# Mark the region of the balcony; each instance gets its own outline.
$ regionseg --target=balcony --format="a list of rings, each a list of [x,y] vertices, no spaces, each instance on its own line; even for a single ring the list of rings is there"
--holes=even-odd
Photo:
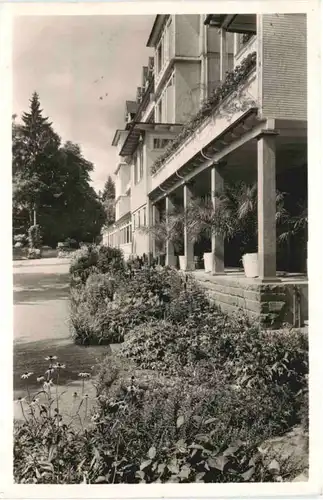
[[[128,213],[130,212],[130,197],[126,195],[121,195],[116,201],[116,222]]]
[[[190,122],[186,124],[181,132],[152,166],[151,192],[164,183],[203,149],[222,135],[237,122],[243,118],[248,111],[256,108],[258,96],[256,65],[256,55],[254,52],[229,74],[226,79],[218,88],[212,97],[204,102],[199,112]]]
[[[241,63],[247,56],[255,52],[257,52],[257,38],[255,35],[251,35],[251,38],[242,45],[238,50],[234,57],[234,67],[235,67]]]

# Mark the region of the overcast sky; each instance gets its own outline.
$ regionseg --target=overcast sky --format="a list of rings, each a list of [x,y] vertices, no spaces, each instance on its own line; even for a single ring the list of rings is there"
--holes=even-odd
[[[111,144],[115,130],[123,127],[125,101],[135,99],[137,86],[141,83],[142,66],[147,64],[151,50],[145,47],[155,16],[112,16],[32,16],[16,17],[14,22],[13,45],[13,112],[19,115],[28,108],[30,96],[37,90],[45,115],[50,117],[54,127],[64,140],[70,140],[79,144],[86,158],[94,163],[95,169],[91,176],[95,189],[102,189],[108,174],[113,172],[116,162],[116,153]]]

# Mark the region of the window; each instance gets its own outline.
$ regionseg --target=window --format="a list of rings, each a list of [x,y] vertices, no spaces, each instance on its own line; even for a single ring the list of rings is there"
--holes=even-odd
[[[138,215],[137,214],[138,219],[137,224],[138,224],[138,228],[140,228],[140,211],[139,209],[137,213]]]
[[[133,229],[135,232],[136,228],[136,219],[134,214],[133,216]]]
[[[146,216],[146,207],[144,207],[143,210],[143,225],[145,226],[147,225]]]
[[[164,149],[170,141],[170,139],[160,138],[154,138],[153,141],[153,148],[156,149]]]
[[[175,102],[174,97],[175,93],[174,78],[174,72],[173,72],[162,92],[156,106],[156,122],[163,123],[175,123]]]
[[[143,177],[143,167],[144,169],[143,162],[143,149],[141,145],[139,152],[139,178],[138,183]]]
[[[157,76],[161,72],[163,68],[170,59],[171,49],[171,21],[172,23],[171,16],[168,21],[167,25],[166,25],[156,49],[156,64]]]

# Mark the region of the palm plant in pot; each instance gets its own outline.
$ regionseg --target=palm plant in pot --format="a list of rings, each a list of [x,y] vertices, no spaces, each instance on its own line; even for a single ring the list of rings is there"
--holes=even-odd
[[[186,210],[186,223],[189,236],[194,242],[205,239],[210,239],[213,237],[224,239],[229,239],[236,233],[236,219],[233,213],[233,207],[228,192],[224,191],[214,192],[213,197],[203,197],[192,199]],[[206,272],[212,272],[213,268],[213,261],[215,258],[214,252],[205,252],[203,257],[204,259],[204,268]]]
[[[159,256],[159,261],[161,256],[166,254],[166,246],[168,242],[172,243],[176,253],[180,253],[183,248],[183,229],[184,225],[183,216],[183,212],[178,209],[163,215],[161,219],[150,226],[141,226],[139,229],[141,232],[152,236],[155,244],[156,250]]]
[[[233,207],[232,212],[236,219],[236,229],[237,233],[240,237],[241,245],[242,261],[244,270],[246,277],[255,277],[259,276],[258,263],[257,241],[258,229],[257,190],[257,183],[249,185],[243,182],[235,184],[228,188],[228,194],[230,202]],[[276,191],[276,223],[279,224],[286,218],[286,211],[284,207],[284,193]]]
[[[307,201],[305,200],[299,204],[295,215],[291,215],[286,212],[284,219],[278,238],[280,243],[286,243],[290,246],[290,242],[293,237],[297,237],[298,241],[302,248],[306,249],[306,273],[308,268],[308,214]]]

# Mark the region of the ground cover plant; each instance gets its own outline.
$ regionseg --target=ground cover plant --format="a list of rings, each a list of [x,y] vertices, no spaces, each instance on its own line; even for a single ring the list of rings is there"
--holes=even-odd
[[[183,276],[169,268],[158,269],[154,267],[143,266],[139,268],[132,262],[123,262],[121,254],[116,254],[107,246],[83,248],[76,253],[70,268],[72,286],[71,291],[71,321],[75,342],[82,344],[107,344],[123,341],[126,335],[133,327],[145,323],[150,319],[158,320],[167,318],[174,323],[183,321],[192,311],[197,300],[204,301],[206,306],[207,301],[192,278]]]
[[[90,415],[87,395],[83,393],[69,421],[62,412],[57,388],[64,365],[51,358],[38,395],[31,395],[28,390],[29,373],[21,375],[26,379],[26,399],[17,403],[24,406],[23,422],[16,423],[14,434],[14,468],[16,481],[28,483],[85,483],[89,484],[173,482],[233,482],[284,481],[292,479],[307,467],[307,454],[299,463],[277,455],[271,456],[263,443],[267,440],[301,426],[305,439],[308,428],[308,353],[307,336],[300,330],[262,331],[242,315],[228,316],[210,303],[206,295],[193,278],[170,268],[159,269],[124,261],[121,255],[101,246],[80,250],[71,267],[71,308],[75,339],[79,343],[106,343],[123,340],[121,348],[96,366],[91,375],[96,391],[95,407]]]

